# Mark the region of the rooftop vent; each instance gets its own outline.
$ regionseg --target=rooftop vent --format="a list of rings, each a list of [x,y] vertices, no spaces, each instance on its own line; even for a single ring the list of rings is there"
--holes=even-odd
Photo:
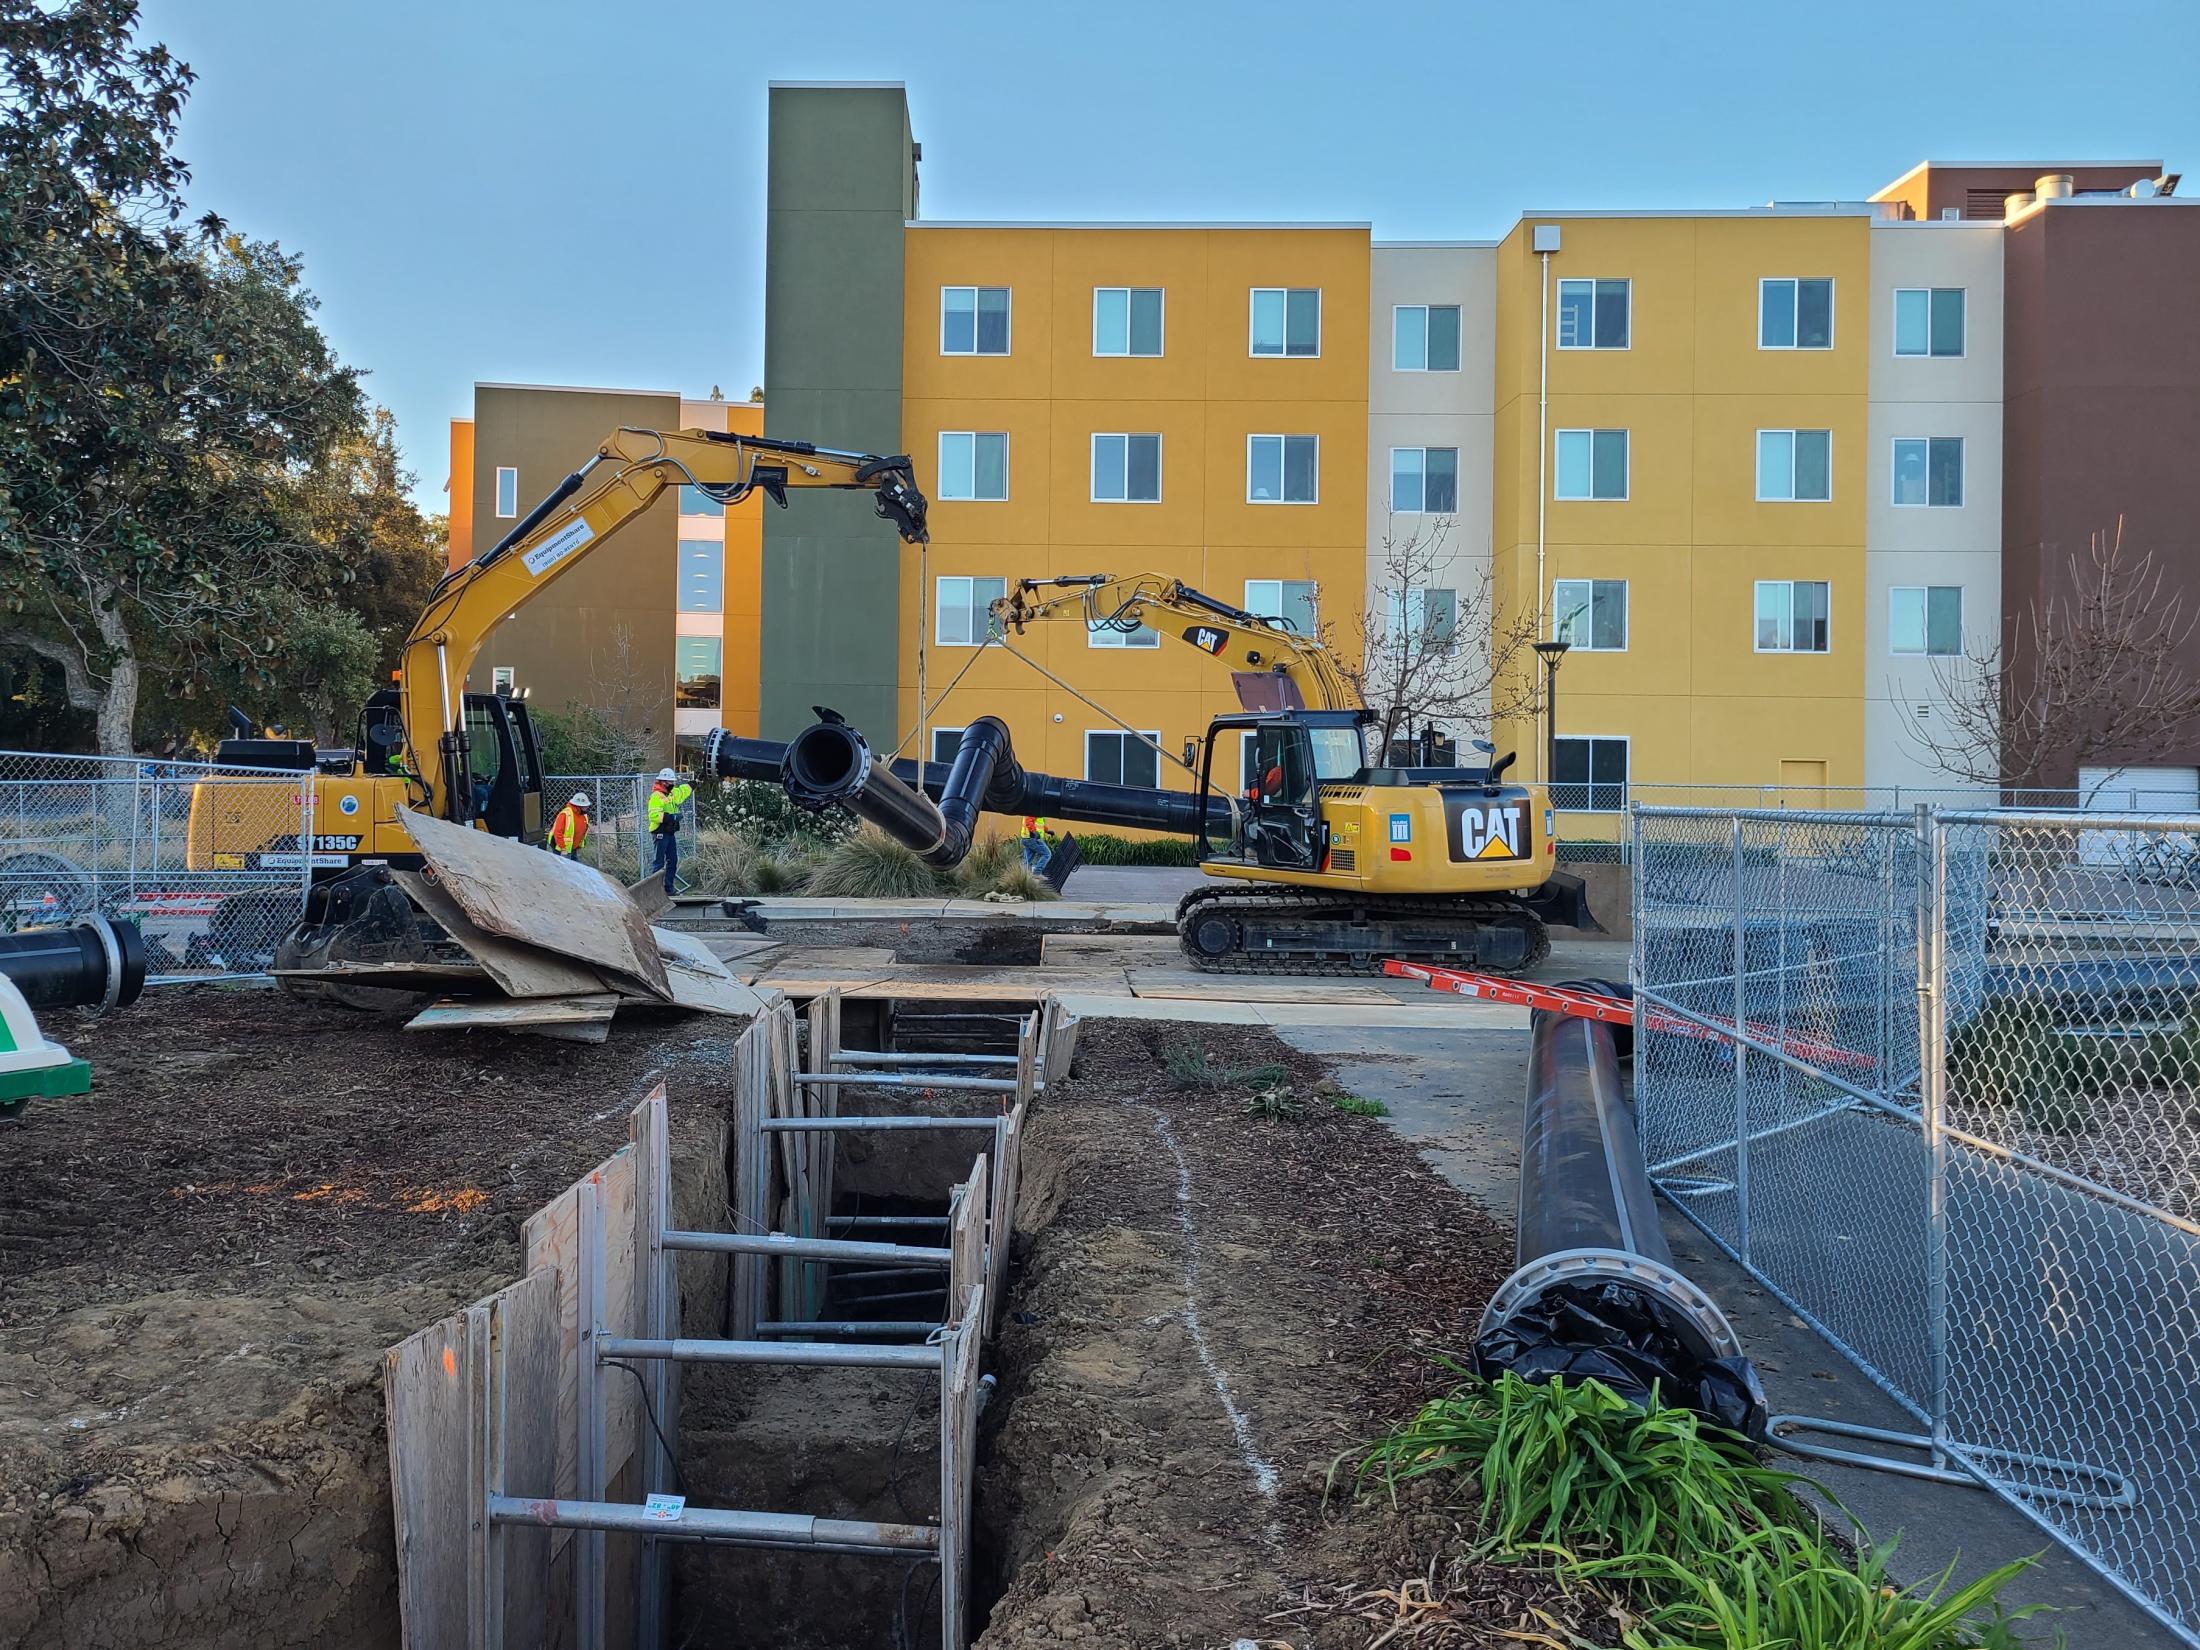
[[[2074,177],[2070,174],[2044,174],[2035,179],[2034,194],[2038,200],[2045,201],[2069,198],[2075,191]]]

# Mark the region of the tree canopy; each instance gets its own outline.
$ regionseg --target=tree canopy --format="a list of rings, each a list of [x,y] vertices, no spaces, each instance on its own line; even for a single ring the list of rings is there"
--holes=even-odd
[[[185,207],[189,172],[171,147],[193,73],[161,46],[136,42],[136,0],[84,0],[56,9],[31,0],[0,0],[0,643],[32,681],[58,682],[70,708],[91,715],[101,751],[127,754],[143,736],[214,730],[230,696],[261,700],[326,729],[345,701],[370,686],[440,567],[436,544],[409,498],[388,415],[368,410],[357,371],[339,361],[318,328],[298,257]]]

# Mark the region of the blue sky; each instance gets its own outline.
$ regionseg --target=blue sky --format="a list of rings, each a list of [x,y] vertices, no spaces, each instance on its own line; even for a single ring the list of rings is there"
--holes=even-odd
[[[178,148],[194,169],[193,204],[302,253],[331,340],[397,416],[423,504],[442,507],[448,417],[465,414],[476,379],[657,388],[740,397],[761,380],[765,89],[771,79],[894,79],[909,85],[929,218],[1365,219],[1381,238],[1494,237],[1524,210],[1563,207],[1689,207],[1862,196],[1920,160],[2161,158],[2200,177],[2200,7],[2188,0],[2070,5],[1878,0],[1812,8],[1751,3],[1197,4],[1048,5],[1044,0],[768,6],[661,0],[645,7],[522,0],[145,0],[145,25],[200,73]]]

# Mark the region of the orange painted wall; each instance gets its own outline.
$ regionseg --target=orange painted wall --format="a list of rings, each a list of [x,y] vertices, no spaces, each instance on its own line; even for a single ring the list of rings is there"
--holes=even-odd
[[[472,419],[451,419],[450,424],[450,461],[447,515],[448,524],[447,567],[455,568],[471,560],[473,552],[473,476],[475,427]]]
[[[726,517],[723,586],[723,692],[721,716],[724,727],[745,736],[757,736],[760,701],[761,570],[764,498],[758,494],[729,510]],[[761,403],[736,403],[727,408],[727,427],[732,434],[762,435],[764,410]]]

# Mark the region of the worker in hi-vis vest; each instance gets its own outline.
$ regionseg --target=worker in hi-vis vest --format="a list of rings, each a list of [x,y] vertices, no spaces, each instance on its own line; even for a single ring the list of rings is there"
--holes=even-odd
[[[653,871],[663,871],[665,889],[668,894],[676,891],[678,872],[678,840],[683,811],[692,797],[692,790],[670,766],[660,770],[647,802],[647,824],[654,846]]]
[[[1024,863],[1037,874],[1044,874],[1051,859],[1054,834],[1045,816],[1025,815],[1020,835],[1021,850]]]
[[[552,851],[563,857],[576,859],[589,834],[591,801],[587,791],[577,791],[555,817],[549,835],[549,845]]]

